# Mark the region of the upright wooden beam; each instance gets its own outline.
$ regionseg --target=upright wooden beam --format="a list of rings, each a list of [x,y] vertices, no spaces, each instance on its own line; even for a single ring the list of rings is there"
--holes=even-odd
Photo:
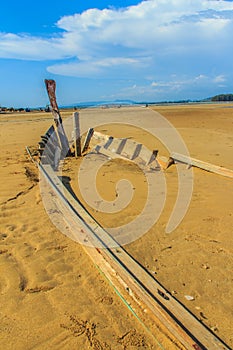
[[[62,120],[59,110],[56,100],[56,96],[55,92],[56,88],[56,82],[53,80],[49,80],[45,79],[45,83],[52,110],[52,112],[54,119],[55,124],[57,131],[58,136],[62,152],[62,156],[64,157],[68,154],[70,153],[69,143],[63,127]]]
[[[82,153],[86,152],[88,148],[92,137],[94,133],[94,129],[93,128],[89,128],[88,132],[85,139],[83,148]]]
[[[73,117],[74,133],[74,140],[75,152],[75,156],[76,158],[80,156],[81,156],[81,144],[80,127],[79,114],[80,113],[77,112],[73,113]]]

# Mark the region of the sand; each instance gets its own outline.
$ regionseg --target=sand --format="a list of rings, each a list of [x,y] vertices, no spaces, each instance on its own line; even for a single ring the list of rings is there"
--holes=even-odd
[[[158,341],[166,349],[181,348],[166,333],[162,327],[154,330],[155,339],[150,334],[123,303],[86,254],[81,246],[63,235],[52,224],[42,204],[39,187],[37,169],[30,161],[25,151],[25,145],[35,149],[40,138],[52,123],[52,117],[45,113],[0,114],[1,149],[1,185],[0,262],[1,275],[0,284],[1,309],[0,314],[0,338],[3,349],[145,349],[158,349]],[[144,266],[179,300],[207,326],[232,347],[233,300],[232,296],[233,240],[232,235],[233,213],[232,180],[194,168],[194,187],[192,199],[188,212],[179,227],[169,235],[164,230],[177,194],[177,178],[176,169],[173,165],[166,173],[168,192],[166,204],[160,219],[144,236],[124,247]],[[232,155],[233,127],[232,109],[228,105],[155,107],[178,129],[188,147],[192,157],[233,169]],[[142,206],[145,191],[143,176],[137,169],[121,162],[112,161],[101,170],[98,178],[100,189],[104,185],[106,189],[101,195],[111,199],[114,195],[114,181],[122,176],[128,176],[134,183],[138,209]],[[136,139],[142,138],[149,148],[153,145],[150,135],[144,135],[135,128],[118,126],[109,124],[98,130],[119,137],[131,136]],[[93,215],[103,224],[111,226],[117,220],[128,220],[129,215],[138,215],[134,212],[135,202],[125,212],[116,217],[93,211]],[[72,160],[65,163],[63,171],[68,173],[72,180],[72,186],[78,194],[75,166],[79,166],[79,161]],[[158,143],[161,154],[168,155],[167,150]],[[194,296],[194,301],[187,301],[185,295]],[[69,111],[63,114],[64,117],[73,113]]]

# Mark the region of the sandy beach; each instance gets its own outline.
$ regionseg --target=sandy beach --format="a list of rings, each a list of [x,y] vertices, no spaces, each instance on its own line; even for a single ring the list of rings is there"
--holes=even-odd
[[[64,236],[51,222],[44,208],[41,198],[37,168],[30,160],[25,150],[25,145],[36,150],[39,139],[54,121],[50,113],[23,113],[0,114],[1,160],[0,205],[1,209],[0,238],[0,299],[1,303],[0,318],[0,341],[4,349],[160,349],[184,349],[160,324],[150,333],[126,306],[86,254],[81,245]],[[194,168],[194,184],[192,198],[188,211],[181,223],[171,234],[165,233],[165,228],[176,198],[178,188],[176,165],[165,171],[167,186],[166,204],[159,219],[145,235],[125,246],[126,250],[152,274],[173,295],[230,347],[233,347],[232,325],[233,321],[233,300],[232,296],[233,282],[233,239],[232,235],[233,219],[232,179]],[[152,107],[174,125],[185,142],[192,157],[233,170],[233,126],[232,105],[212,104],[210,105],[162,106]],[[117,160],[111,161],[100,170],[97,180],[102,196],[109,200],[115,197],[115,182],[124,176],[133,182],[136,194],[131,205],[118,215],[104,214],[92,209],[83,201],[90,212],[102,225],[111,227],[137,215],[145,199],[145,187],[143,175],[134,167]],[[154,149],[155,142],[153,137],[130,126],[121,126],[109,123],[103,126],[98,126],[97,130],[116,137],[130,137],[146,144],[149,149]],[[78,186],[76,166],[80,166],[81,160],[72,159],[64,162],[63,172],[70,176],[72,187],[82,201]],[[170,156],[165,147],[158,140],[156,145],[161,155]],[[64,120],[71,115],[73,111],[62,112]],[[187,295],[194,297],[191,301],[185,299]]]

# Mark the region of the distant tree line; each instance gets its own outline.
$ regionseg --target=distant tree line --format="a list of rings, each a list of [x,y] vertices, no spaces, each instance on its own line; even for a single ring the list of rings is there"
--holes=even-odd
[[[218,95],[217,95],[211,98],[211,101],[215,101],[213,102],[220,101],[233,101],[233,94],[220,94]]]
[[[41,107],[37,108],[33,108],[33,109],[26,107],[28,108],[20,108],[8,107],[0,106],[0,113],[17,112],[25,112],[38,111],[43,112],[43,111],[47,112],[51,112],[51,109],[49,105],[48,105],[44,108]]]
[[[0,113],[9,112],[29,112],[32,110],[29,108],[22,108],[6,107],[1,107],[0,105]]]

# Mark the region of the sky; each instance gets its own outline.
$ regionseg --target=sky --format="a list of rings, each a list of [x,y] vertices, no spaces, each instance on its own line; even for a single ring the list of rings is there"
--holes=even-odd
[[[1,2],[0,9],[0,106],[15,107],[43,107],[49,103],[43,79],[54,79],[57,84],[57,99],[59,105],[67,105],[90,101],[109,101],[130,99],[138,102],[145,101],[149,102],[202,99],[222,93],[233,93],[233,1],[227,0],[105,0],[100,1],[56,0],[42,0],[34,2],[27,0],[10,0]]]

